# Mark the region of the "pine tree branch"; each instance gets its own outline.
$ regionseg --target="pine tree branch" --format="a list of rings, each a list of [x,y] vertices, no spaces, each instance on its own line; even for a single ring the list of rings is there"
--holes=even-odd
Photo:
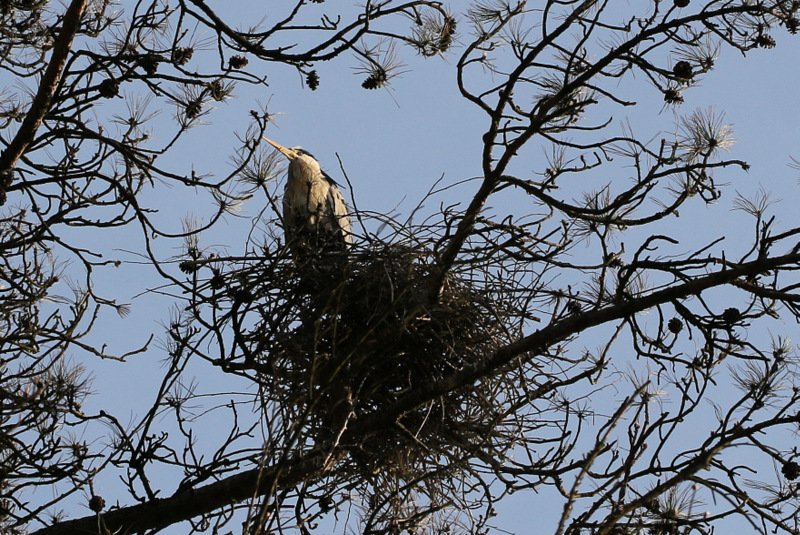
[[[34,531],[30,535],[95,535],[99,533],[138,533],[167,527],[251,498],[268,494],[278,488],[294,486],[313,477],[315,473],[325,471],[324,462],[326,456],[319,450],[314,450],[298,458],[268,467],[251,469],[196,489],[189,489],[169,497],[152,500],[144,503],[112,510],[98,514],[62,522]]]
[[[60,81],[62,73],[87,4],[87,0],[73,0],[64,15],[61,30],[54,43],[52,55],[49,63],[46,68],[30,108],[16,134],[0,155],[0,173],[3,177],[0,181],[0,193],[4,193],[10,184],[15,166],[27,149],[50,108],[50,104]]]

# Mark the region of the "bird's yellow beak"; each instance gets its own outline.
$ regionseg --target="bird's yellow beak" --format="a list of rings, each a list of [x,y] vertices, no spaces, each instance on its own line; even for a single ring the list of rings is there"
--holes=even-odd
[[[262,137],[263,140],[267,142],[274,147],[286,157],[290,160],[295,160],[298,156],[297,151],[283,146],[265,137]]]

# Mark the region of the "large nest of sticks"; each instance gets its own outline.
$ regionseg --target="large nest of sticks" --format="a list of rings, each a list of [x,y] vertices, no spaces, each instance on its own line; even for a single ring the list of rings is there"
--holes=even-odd
[[[519,313],[500,300],[486,282],[451,273],[437,299],[431,299],[429,256],[415,249],[391,244],[377,244],[346,255],[333,253],[274,265],[249,280],[249,288],[261,287],[258,293],[266,298],[262,321],[241,338],[252,350],[266,396],[293,410],[287,417],[310,423],[315,442],[331,442],[348,437],[340,446],[351,447],[353,461],[364,469],[391,459],[404,466],[415,465],[419,455],[484,444],[490,435],[497,440],[498,397],[503,395],[501,386],[485,381],[442,395],[368,436],[349,437],[342,432],[357,419],[379,413],[403,395],[477,365],[513,337],[513,331],[520,323]]]

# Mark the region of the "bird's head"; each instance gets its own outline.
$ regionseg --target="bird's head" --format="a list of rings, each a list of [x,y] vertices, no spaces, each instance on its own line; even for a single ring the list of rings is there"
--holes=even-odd
[[[288,148],[281,145],[271,140],[264,137],[263,139],[278,150],[282,154],[288,159],[292,161],[299,159],[303,155],[311,156],[308,152],[303,150],[298,147],[292,148]]]
[[[264,137],[263,139],[275,148],[289,160],[289,176],[290,180],[302,180],[309,181],[321,174],[321,169],[317,160],[308,152],[298,147],[292,148],[285,147],[271,140]]]

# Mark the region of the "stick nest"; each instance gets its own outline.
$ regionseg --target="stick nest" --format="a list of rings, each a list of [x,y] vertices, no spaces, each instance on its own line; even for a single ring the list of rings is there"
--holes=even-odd
[[[520,325],[519,313],[497,296],[482,273],[478,281],[458,272],[449,276],[438,299],[432,300],[429,279],[432,263],[427,255],[408,247],[381,244],[346,255],[329,254],[265,267],[247,286],[260,289],[250,297],[260,303],[261,321],[240,338],[250,349],[265,397],[288,409],[286,420],[309,422],[314,442],[336,444],[348,449],[359,470],[375,470],[393,460],[396,466],[411,468],[432,452],[447,454],[457,448],[487,447],[487,442],[495,442],[503,435],[496,425],[505,417],[498,412],[504,387],[495,380],[484,380],[443,395],[397,418],[390,426],[359,437],[344,432],[362,417],[379,413],[403,395],[474,366],[513,338],[514,325]]]

